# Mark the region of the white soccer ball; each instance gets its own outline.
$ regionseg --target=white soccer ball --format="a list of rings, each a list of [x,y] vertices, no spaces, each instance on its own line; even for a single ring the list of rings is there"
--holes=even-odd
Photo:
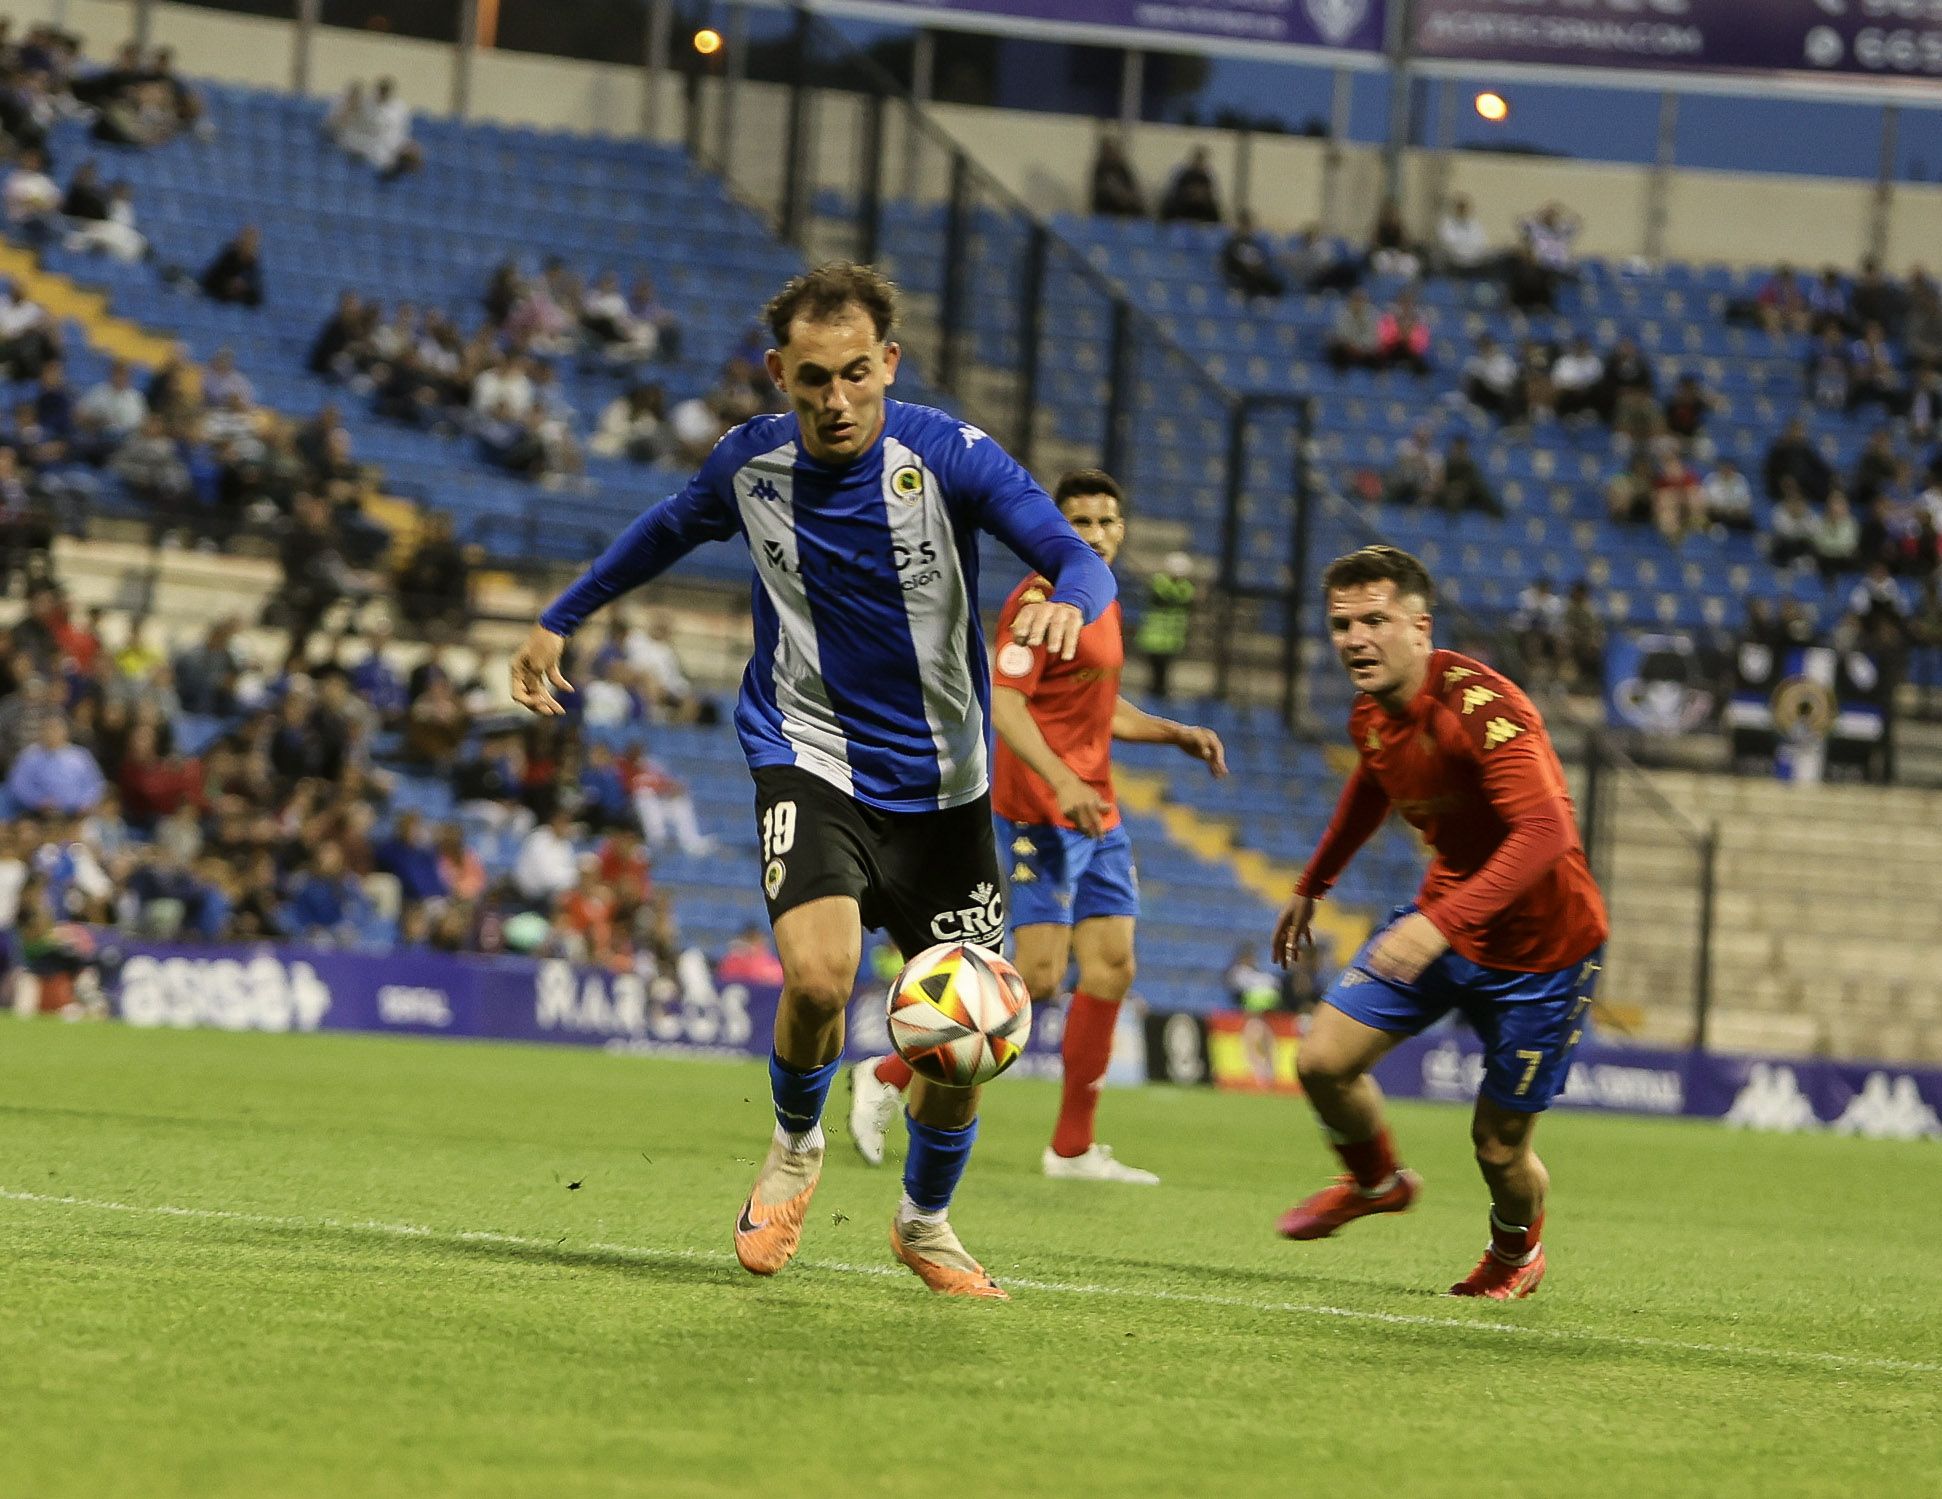
[[[969,942],[947,942],[931,947],[911,958],[890,986],[887,1001],[889,1035],[896,1051],[918,1074],[949,1086],[968,1087],[988,1082],[1006,1070],[1024,1050],[1031,1028],[1031,1000],[1027,987],[1015,968],[996,952]]]

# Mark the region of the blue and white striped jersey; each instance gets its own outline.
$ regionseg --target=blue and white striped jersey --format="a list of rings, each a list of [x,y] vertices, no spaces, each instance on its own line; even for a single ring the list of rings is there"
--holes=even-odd
[[[566,636],[603,604],[653,578],[702,542],[743,535],[754,559],[755,650],[743,679],[735,721],[750,767],[795,764],[871,806],[898,812],[948,808],[973,801],[987,789],[988,666],[977,604],[977,530],[989,531],[1056,586],[1052,600],[1078,606],[1089,623],[1116,597],[1112,573],[1067,524],[1048,494],[984,432],[934,409],[887,400],[884,430],[870,450],[841,468],[819,463],[801,445],[794,413],[758,417],[728,433],[684,489],[645,512],[540,616],[543,627]]]

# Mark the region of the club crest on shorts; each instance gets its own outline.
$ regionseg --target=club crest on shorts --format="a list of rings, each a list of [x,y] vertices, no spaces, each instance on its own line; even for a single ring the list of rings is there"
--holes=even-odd
[[[765,868],[763,878],[763,888],[767,897],[774,900],[786,876],[786,867],[782,859],[776,858],[770,860]]]

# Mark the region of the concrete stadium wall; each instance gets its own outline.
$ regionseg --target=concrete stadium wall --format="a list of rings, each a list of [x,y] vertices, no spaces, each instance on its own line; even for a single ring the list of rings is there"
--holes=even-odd
[[[1758,265],[1782,258],[1806,264],[1852,264],[1865,246],[1874,205],[1871,184],[1808,177],[1681,170],[1670,179],[1663,246],[1671,258]],[[1244,175],[1256,220],[1277,232],[1317,223],[1356,237],[1367,231],[1379,199],[1380,151],[1367,145],[1332,149],[1324,142],[1153,123],[1133,130],[1128,147],[1149,192],[1157,195],[1173,168],[1196,145],[1208,145],[1227,205]],[[1554,198],[1572,205],[1585,219],[1584,250],[1606,256],[1638,255],[1646,249],[1650,171],[1637,167],[1458,152],[1445,159],[1414,151],[1406,164],[1406,199],[1413,223],[1425,224],[1440,188],[1467,193],[1494,234],[1507,238],[1532,207]],[[470,86],[474,115],[503,122],[619,133],[640,129],[644,83],[640,70],[508,52],[483,52],[476,57]],[[932,114],[1006,189],[1044,213],[1082,210],[1100,122],[1069,116],[939,104]],[[165,3],[154,6],[154,38],[175,45],[189,71],[233,82],[288,88],[294,25]],[[453,49],[446,45],[319,27],[311,62],[312,92],[333,95],[352,79],[391,74],[414,108],[440,114],[452,106]],[[780,185],[784,89],[747,83],[737,87],[734,129],[721,131],[721,86],[707,86],[706,155],[726,139],[731,176],[756,200],[772,204]],[[811,146],[818,185],[855,190],[858,98],[830,93],[812,111]],[[15,0],[8,8],[22,25],[64,12],[65,23],[86,36],[91,56],[106,57],[132,31],[134,7],[126,0]],[[1890,226],[1890,264],[1899,270],[1937,256],[1930,247],[1942,242],[1942,187],[1898,186]],[[935,199],[948,188],[948,151],[920,141],[894,117],[888,141],[887,189]],[[682,115],[678,82],[669,78],[659,100],[659,137],[679,139]]]

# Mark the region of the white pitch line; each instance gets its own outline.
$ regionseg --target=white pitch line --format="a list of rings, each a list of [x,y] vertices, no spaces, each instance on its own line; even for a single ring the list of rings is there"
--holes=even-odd
[[[1007,1276],[1003,1283],[1008,1287],[1054,1294],[1139,1300],[1404,1326],[1505,1334],[1548,1341],[1598,1344],[1621,1348],[1715,1355],[1757,1360],[1927,1375],[1942,1374],[1942,1364],[1805,1350],[1691,1342],[1679,1340],[1338,1307],[1324,1304],[1264,1300],[1158,1289],[1047,1281]],[[554,1250],[561,1241],[482,1230],[445,1230],[422,1225],[366,1220],[266,1215],[232,1210],[141,1204],[38,1193],[0,1187],[0,1200],[147,1216],[221,1222],[289,1230],[352,1232],[385,1237]],[[645,1263],[732,1263],[734,1257],[726,1252],[651,1248],[613,1243],[580,1241],[577,1250],[621,1256]],[[855,1275],[903,1278],[904,1270],[888,1266],[806,1259],[798,1262],[805,1268]]]

